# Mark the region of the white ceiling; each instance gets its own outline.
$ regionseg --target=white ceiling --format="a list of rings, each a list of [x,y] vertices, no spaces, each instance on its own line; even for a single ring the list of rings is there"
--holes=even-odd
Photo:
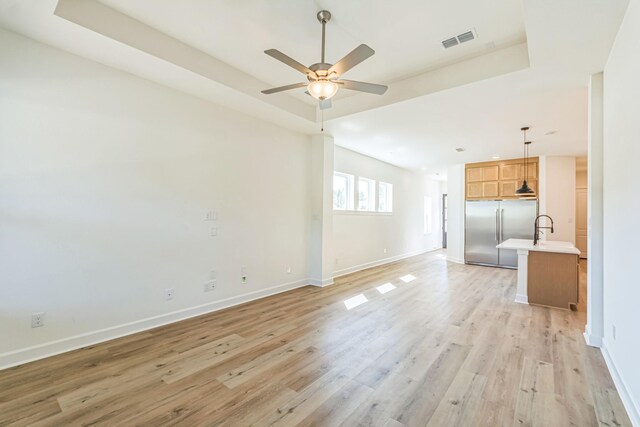
[[[385,1],[357,0],[326,0],[312,1],[290,0],[268,1],[263,0],[221,1],[194,0],[187,3],[173,0],[98,0],[105,4],[215,57],[234,67],[276,86],[304,80],[304,76],[263,54],[265,49],[276,48],[307,66],[320,61],[321,26],[316,17],[317,10],[326,9],[332,13],[332,19],[327,25],[327,62],[334,63],[362,42],[376,50],[376,55],[349,72],[350,79],[387,83],[423,72],[438,65],[458,60],[466,56],[492,48],[525,41],[525,32],[522,5],[519,1],[503,0],[468,1],[464,0],[407,0]],[[446,50],[441,47],[440,41],[474,28],[480,36],[478,40]]]
[[[443,165],[490,160],[496,155],[504,159],[522,157],[523,139],[520,127],[531,126],[527,139],[534,141],[530,148],[530,155],[587,155],[587,91],[584,86],[575,84],[557,85],[554,75],[547,75],[530,69],[499,77],[499,86],[492,79],[415,99],[333,120],[325,125],[338,145],[414,170],[438,168]],[[465,152],[457,152],[455,148],[463,148]],[[544,135],[551,131],[557,131],[552,135]]]
[[[301,75],[262,53],[266,48],[276,48],[307,65],[319,61],[320,26],[314,15],[319,9],[328,9],[334,15],[327,28],[327,60],[334,62],[362,42],[377,50],[375,55],[349,72],[348,78],[390,85],[389,91],[382,97],[366,94],[336,97],[333,108],[325,113],[327,131],[334,136],[337,144],[410,169],[432,168],[458,162],[487,160],[492,156],[513,157],[521,155],[521,125],[532,126],[532,154],[584,155],[586,151],[587,76],[602,69],[629,0],[410,0],[393,1],[381,0],[182,0],[0,0],[0,26],[59,48],[304,133],[318,133],[319,113],[303,91],[267,96],[260,94],[260,89],[299,81]],[[448,50],[440,48],[440,40],[474,28],[479,39]],[[465,147],[465,153],[455,153],[455,147]],[[552,136],[544,136],[549,129],[558,131]]]

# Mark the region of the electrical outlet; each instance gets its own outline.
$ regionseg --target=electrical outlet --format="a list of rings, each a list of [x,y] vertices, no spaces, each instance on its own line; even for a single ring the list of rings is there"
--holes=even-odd
[[[291,272],[291,267],[289,266],[287,266],[286,271],[287,274],[290,274]]]
[[[211,227],[210,234],[210,236],[214,237],[218,235],[218,227]]]
[[[616,340],[616,326],[614,325],[612,325],[612,336],[613,340]]]
[[[383,254],[384,252],[386,255],[387,251],[387,248],[384,248],[383,250]]]
[[[44,317],[45,313],[43,312],[40,312],[36,313],[32,313],[31,318],[31,327],[34,328],[40,327],[44,326]]]
[[[243,284],[247,283],[247,270],[246,266],[241,266],[241,281]]]
[[[204,284],[204,290],[205,292],[209,292],[214,290],[216,285],[216,281],[214,280],[212,280]]]
[[[172,288],[169,288],[165,289],[165,300],[168,301],[173,299],[174,297],[174,289]]]

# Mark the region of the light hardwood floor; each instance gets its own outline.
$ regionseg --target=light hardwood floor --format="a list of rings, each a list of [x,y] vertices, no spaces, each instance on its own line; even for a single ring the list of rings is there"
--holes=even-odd
[[[328,288],[306,287],[222,311],[0,372],[0,425],[186,425],[266,426],[270,425],[383,426],[627,426],[631,425],[599,351],[586,346],[582,337],[585,313],[514,304],[516,271],[446,263],[443,252],[435,252],[345,276]],[[362,293],[368,301],[347,311],[344,301]],[[375,288],[387,282],[397,287],[383,294]],[[409,273],[417,278],[407,283],[399,279]]]

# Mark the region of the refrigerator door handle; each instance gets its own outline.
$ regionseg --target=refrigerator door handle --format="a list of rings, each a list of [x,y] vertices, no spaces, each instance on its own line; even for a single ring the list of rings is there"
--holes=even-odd
[[[501,209],[500,212],[500,242],[504,241],[503,240],[503,217],[504,209]]]
[[[495,239],[498,243],[500,241],[499,238],[499,209],[496,209],[495,216],[496,214],[496,220],[495,235]]]

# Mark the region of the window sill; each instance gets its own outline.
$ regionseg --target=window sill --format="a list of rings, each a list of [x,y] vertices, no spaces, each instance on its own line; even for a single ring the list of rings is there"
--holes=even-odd
[[[386,212],[368,211],[346,210],[338,210],[334,209],[332,214],[345,215],[361,215],[384,216],[389,216],[393,215],[393,212]]]

